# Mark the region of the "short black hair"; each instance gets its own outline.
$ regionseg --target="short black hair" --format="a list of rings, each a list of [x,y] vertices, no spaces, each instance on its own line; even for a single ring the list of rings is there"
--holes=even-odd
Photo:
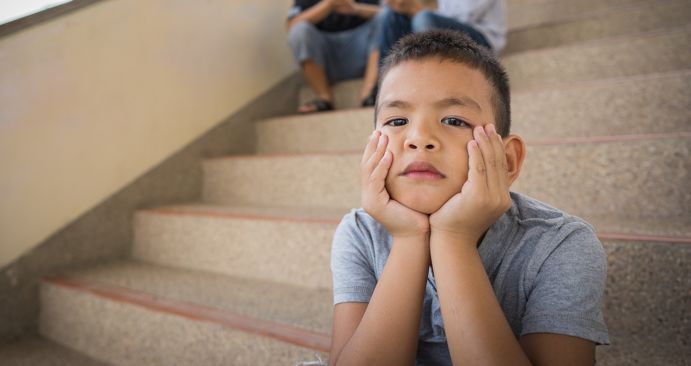
[[[403,62],[413,60],[420,60],[437,57],[446,60],[463,64],[482,73],[493,88],[491,100],[494,109],[496,130],[501,136],[506,137],[510,132],[510,95],[508,75],[491,50],[479,45],[463,33],[458,31],[441,29],[424,32],[410,34],[402,38],[397,42],[383,61],[378,83],[379,90],[381,90],[381,84],[389,70]]]

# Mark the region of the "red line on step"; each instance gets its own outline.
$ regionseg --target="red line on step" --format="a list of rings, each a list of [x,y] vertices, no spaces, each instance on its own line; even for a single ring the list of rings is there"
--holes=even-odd
[[[691,237],[659,236],[661,235],[650,235],[632,234],[618,233],[598,232],[597,235],[599,239],[604,240],[634,241],[647,242],[663,242],[672,243],[687,244],[691,244]]]
[[[190,210],[174,208],[156,208],[142,211],[155,214],[175,216],[179,215],[190,216],[227,218],[253,220],[274,221],[282,221],[334,225],[338,225],[341,219],[331,218],[321,218],[296,216],[247,214],[242,214],[218,211],[206,210]]]
[[[148,213],[173,216],[189,216],[229,218],[233,219],[235,218],[253,220],[298,222],[337,225],[341,219],[312,218],[295,216],[271,215],[254,215],[219,212],[208,210],[189,210],[174,208],[160,208],[142,211]],[[598,238],[602,240],[636,241],[643,242],[663,242],[672,243],[691,244],[691,237],[655,235],[628,233],[604,232],[597,232]]]
[[[636,82],[656,80],[670,78],[687,78],[691,73],[691,69],[684,69],[658,72],[646,74],[621,76],[615,76],[599,79],[589,79],[571,82],[532,86],[520,89],[514,92],[512,90],[512,96],[520,97],[522,94],[529,95],[542,92],[563,91],[591,88],[606,85],[619,84],[629,82]]]
[[[577,137],[551,138],[533,139],[525,141],[528,146],[570,145],[583,144],[590,144],[637,141],[646,141],[677,138],[691,138],[691,132],[677,132],[650,134],[622,135],[595,136]],[[332,156],[359,155],[363,152],[359,150],[345,150],[341,151],[316,152],[306,153],[263,153],[251,155],[235,155],[218,157],[205,159],[207,161],[214,161],[236,159],[256,159],[279,158],[309,157]]]
[[[287,324],[245,316],[228,310],[219,309],[193,304],[168,300],[135,290],[76,279],[64,276],[57,276],[44,279],[48,283],[89,293],[104,298],[119,302],[126,303],[146,308],[151,310],[175,315],[198,321],[212,323],[253,334],[273,338],[285,342],[323,352],[329,352],[331,339],[328,334],[311,331]]]
[[[672,35],[672,36],[688,32],[691,28],[691,25],[687,24],[666,28],[661,28],[634,34],[627,33],[618,35],[601,37],[562,45],[557,45],[538,49],[528,50],[521,52],[513,53],[505,56],[504,59],[510,58],[514,56],[518,56],[529,53],[533,55],[540,55],[546,53],[554,53],[560,50],[586,47],[595,45],[618,44],[635,38],[637,40],[647,40]]]
[[[261,153],[250,155],[235,155],[215,157],[204,159],[206,161],[213,161],[231,159],[254,159],[277,158],[306,157],[336,156],[351,155],[358,155],[363,152],[360,150],[345,150],[341,151],[329,151],[321,152],[299,153]]]
[[[623,135],[601,136],[580,137],[537,139],[527,141],[528,145],[536,146],[553,145],[595,144],[599,143],[622,142],[656,140],[681,137],[686,138],[691,137],[691,132],[674,132],[672,133],[644,134],[634,135]]]

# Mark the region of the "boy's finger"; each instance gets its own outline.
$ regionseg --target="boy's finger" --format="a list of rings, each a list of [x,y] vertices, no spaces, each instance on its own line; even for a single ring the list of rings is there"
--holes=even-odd
[[[365,147],[362,158],[361,163],[361,164],[365,164],[366,161],[368,161],[371,155],[374,151],[376,147],[376,145],[378,141],[378,137],[380,133],[380,131],[376,130],[370,135],[368,142]]]
[[[371,174],[371,172],[379,161],[383,156],[386,150],[386,147],[388,143],[388,136],[379,133],[374,152],[370,156],[365,165],[365,168],[368,173]]]
[[[501,190],[508,190],[508,178],[507,167],[506,154],[501,136],[497,133],[494,124],[489,124],[487,131],[491,141],[494,152],[497,164],[498,186]]]
[[[469,163],[468,178],[468,182],[470,183],[470,187],[476,187],[482,192],[487,191],[486,178],[486,169],[479,146],[476,140],[471,140],[468,144]],[[467,187],[464,184],[463,188]]]
[[[377,193],[383,190],[385,186],[385,181],[392,163],[393,157],[391,152],[387,150],[373,170],[368,183],[373,191]]]
[[[475,141],[477,142],[479,152],[481,153],[481,159],[484,163],[485,175],[485,181],[484,183],[489,190],[493,192],[493,187],[496,183],[497,176],[496,175],[496,161],[494,158],[494,152],[492,148],[491,143],[482,125],[474,130]]]

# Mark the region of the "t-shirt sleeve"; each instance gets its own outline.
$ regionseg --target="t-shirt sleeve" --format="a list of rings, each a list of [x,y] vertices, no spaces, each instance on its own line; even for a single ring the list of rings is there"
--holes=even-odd
[[[301,8],[297,6],[292,6],[288,12],[287,16],[287,20],[290,20],[301,13]]]
[[[305,10],[304,1],[298,0],[294,0],[292,5],[289,11],[288,10],[287,20],[290,20],[301,13],[301,12]]]
[[[604,322],[601,308],[607,273],[606,255],[600,242],[590,227],[582,223],[569,223],[568,234],[556,235],[557,244],[542,263],[536,273],[528,296],[525,313],[523,317],[521,335],[532,333],[553,333],[573,336],[590,340],[598,344],[609,344],[607,328]]]
[[[357,211],[353,211],[344,216],[336,231],[333,239],[331,257],[331,269],[333,278],[334,304],[346,302],[369,302],[376,284],[376,278],[374,273],[373,262],[368,245],[371,249],[372,238],[363,222],[359,219]]]

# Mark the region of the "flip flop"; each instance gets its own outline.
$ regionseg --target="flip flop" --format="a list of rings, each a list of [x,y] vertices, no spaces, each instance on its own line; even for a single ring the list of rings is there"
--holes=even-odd
[[[314,99],[302,105],[301,107],[312,106],[314,107],[314,109],[309,111],[299,112],[304,114],[320,112],[329,111],[334,110],[332,103],[322,99]]]
[[[378,91],[378,87],[375,85],[366,98],[364,98],[361,102],[361,107],[372,107],[375,105]]]

